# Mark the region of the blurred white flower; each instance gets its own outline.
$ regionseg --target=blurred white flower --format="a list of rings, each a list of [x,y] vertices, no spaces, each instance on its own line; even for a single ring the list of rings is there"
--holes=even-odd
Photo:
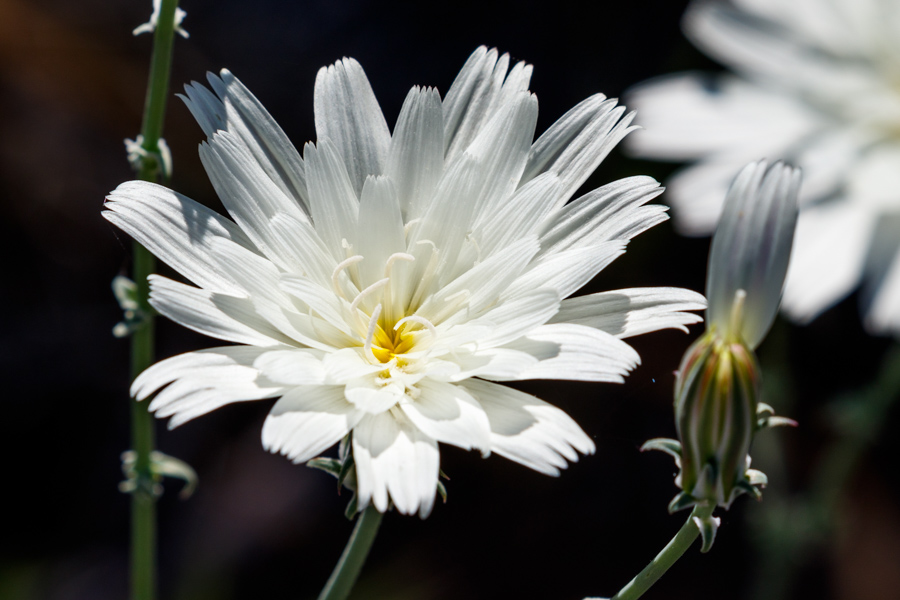
[[[229,71],[208,77],[212,91],[196,83],[186,87],[186,102],[209,139],[199,147],[203,163],[232,221],[165,187],[137,181],[123,184],[108,196],[104,215],[198,287],[152,275],[151,304],[162,314],[193,330],[237,344],[176,356],[147,369],[131,388],[139,401],[157,392],[149,407],[173,427],[232,402],[278,397],[263,427],[262,445],[297,462],[308,461],[349,435],[360,505],[427,515],[433,506],[439,471],[438,442],[499,454],[550,476],[595,448],[590,438],[562,411],[528,394],[492,382],[537,379],[621,382],[640,358],[621,338],[669,327],[681,329],[702,319],[688,312],[706,306],[701,294],[676,288],[629,289],[566,299],[623,252],[629,239],[666,218],[665,207],[645,204],[662,191],[648,176],[613,182],[568,202],[614,145],[631,130],[631,115],[600,94],[587,99],[566,114],[533,144],[538,102],[527,90],[532,68],[482,46],[469,58],[443,101],[434,88],[412,88],[391,134],[364,72],[356,61],[346,58],[319,72],[313,96],[318,143],[305,145],[303,158],[259,102]]]
[[[683,20],[685,34],[703,51],[733,69],[735,74],[682,73],[647,82],[634,89],[627,100],[637,108],[644,131],[630,139],[629,150],[642,157],[697,162],[676,174],[668,184],[669,197],[676,209],[676,224],[683,233],[698,235],[713,231],[726,190],[735,172],[744,164],[760,156],[781,157],[804,169],[804,185],[800,195],[801,210],[783,304],[785,312],[800,323],[809,321],[861,285],[865,326],[872,332],[900,334],[900,2],[891,0],[736,0],[732,3],[711,0],[692,3]]]

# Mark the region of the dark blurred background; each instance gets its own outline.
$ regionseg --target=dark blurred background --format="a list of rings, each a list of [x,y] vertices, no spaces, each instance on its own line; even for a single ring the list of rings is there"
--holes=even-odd
[[[130,35],[151,13],[151,0],[0,0],[0,257],[0,366],[4,391],[0,406],[4,506],[0,520],[0,599],[98,600],[126,598],[129,499],[116,489],[121,476],[119,454],[129,446],[128,343],[110,335],[121,314],[109,288],[113,276],[129,272],[130,241],[99,217],[104,194],[132,176],[121,141],[139,132],[152,37]],[[175,158],[172,187],[210,206],[219,206],[196,155],[201,132],[174,93],[209,71],[228,67],[258,96],[298,146],[314,137],[312,99],[317,68],[349,55],[361,61],[390,124],[412,84],[436,86],[445,93],[468,54],[484,43],[535,65],[531,88],[540,100],[539,132],[583,98],[598,91],[614,97],[645,78],[677,70],[719,68],[683,40],[678,25],[686,0],[634,0],[627,2],[388,2],[183,0],[190,40],[176,39],[171,101],[164,134]],[[699,330],[690,335],[668,330],[632,340],[644,360],[624,385],[535,382],[516,386],[564,408],[596,440],[597,450],[554,480],[502,459],[441,448],[450,499],[425,520],[388,514],[353,599],[431,600],[610,596],[650,560],[687,517],[667,514],[675,470],[667,456],[637,452],[650,437],[674,436],[670,394],[680,356]],[[803,329],[779,322],[761,350],[769,401],[802,425],[760,434],[753,465],[769,472],[771,484],[761,504],[742,497],[726,514],[714,549],[706,556],[694,549],[645,597],[675,599],[815,598],[825,600],[900,599],[900,492],[897,443],[898,410],[883,411],[863,436],[850,411],[833,409],[836,397],[852,407],[864,401],[893,343],[862,333],[853,297]],[[352,528],[331,477],[264,452],[258,438],[270,400],[229,406],[171,432],[158,422],[158,448],[194,465],[201,485],[191,500],[178,500],[178,482],[169,482],[159,504],[160,598],[179,600],[303,599],[315,597],[339,555]],[[674,285],[703,290],[708,240],[679,238],[667,222],[633,241],[626,253],[585,291],[635,286]],[[859,456],[828,514],[818,515],[813,492],[841,444],[854,443]],[[631,160],[616,151],[588,182],[589,188],[634,173],[665,179],[674,166]],[[160,358],[210,345],[211,341],[160,319],[157,352]]]

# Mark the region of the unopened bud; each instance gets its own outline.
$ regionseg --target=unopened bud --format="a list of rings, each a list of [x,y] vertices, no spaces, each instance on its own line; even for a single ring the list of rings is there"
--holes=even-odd
[[[681,498],[684,505],[707,501],[727,508],[738,495],[745,492],[756,493],[748,477],[750,444],[756,428],[760,378],[758,365],[752,351],[740,340],[729,340],[710,332],[700,338],[685,355],[676,382],[676,424],[681,442],[681,472],[677,483],[689,498]]]

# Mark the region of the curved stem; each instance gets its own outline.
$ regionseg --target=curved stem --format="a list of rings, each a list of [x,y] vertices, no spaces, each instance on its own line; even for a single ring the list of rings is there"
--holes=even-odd
[[[132,495],[130,576],[132,600],[153,600],[156,596],[156,498],[153,491],[155,481],[150,458],[155,445],[153,421],[145,405],[132,401],[131,421],[132,446],[136,454],[135,469],[138,484]],[[155,156],[159,149],[158,144],[163,126],[171,65],[177,0],[162,0],[154,35],[150,72],[142,125],[143,148]],[[153,312],[148,303],[149,289],[147,278],[155,269],[155,259],[147,250],[135,242],[133,246],[133,280],[137,285],[139,305],[145,317],[143,324],[131,336],[131,374],[133,379],[152,364],[154,356],[154,335]],[[148,157],[143,161],[138,176],[142,180],[155,182],[159,166],[155,160]]]
[[[694,521],[695,516],[703,519],[711,516],[715,506],[705,506],[696,506],[685,523],[671,540],[651,562],[610,600],[634,600],[640,597],[661,578],[664,573],[682,556],[698,537],[700,532]]]
[[[370,505],[359,517],[349,540],[335,568],[318,597],[318,600],[343,600],[347,598],[356,581],[377,533],[383,515],[375,507]]]

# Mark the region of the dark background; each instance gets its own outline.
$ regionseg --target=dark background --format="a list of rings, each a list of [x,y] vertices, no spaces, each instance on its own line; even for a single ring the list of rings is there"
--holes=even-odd
[[[0,599],[99,600],[127,597],[128,498],[115,488],[121,478],[119,454],[129,446],[128,343],[110,334],[121,313],[109,289],[113,276],[129,271],[130,241],[99,217],[103,196],[131,176],[121,141],[138,133],[152,38],[129,33],[149,17],[150,1],[0,0],[0,362],[3,390],[0,408],[4,505],[0,519]],[[597,451],[554,479],[504,460],[442,447],[442,467],[449,476],[449,500],[426,519],[387,515],[354,599],[573,599],[614,593],[662,547],[687,515],[667,515],[675,468],[664,454],[642,455],[637,449],[649,437],[672,436],[671,389],[680,355],[700,329],[689,335],[667,330],[632,340],[644,360],[624,386],[549,382],[518,385],[567,410],[596,441]],[[360,60],[391,125],[411,85],[432,85],[445,93],[468,54],[484,43],[535,65],[531,88],[540,100],[539,132],[579,101],[599,90],[613,97],[647,77],[689,68],[718,69],[682,38],[677,25],[685,0],[634,0],[630,2],[388,2],[184,0],[190,40],[176,39],[171,94],[209,70],[230,69],[257,95],[298,146],[314,138],[312,102],[316,70],[346,55]],[[789,531],[801,521],[810,482],[837,437],[825,406],[872,381],[891,342],[862,333],[853,297],[803,329],[780,322],[760,350],[771,402],[802,426],[763,433],[753,455],[773,481],[762,504],[743,497],[725,514],[716,547],[706,556],[693,549],[646,598],[777,598],[765,589],[782,568],[795,574],[783,597],[845,600],[900,598],[900,491],[895,409],[868,442],[836,512],[794,553]],[[258,439],[270,400],[226,407],[170,433],[159,423],[158,448],[191,463],[200,476],[200,488],[188,502],[177,499],[178,482],[169,482],[159,505],[161,599],[222,600],[315,598],[352,529],[331,477],[264,452]],[[643,235],[585,291],[674,284],[702,291],[708,240],[677,238],[668,222]],[[210,206],[219,206],[196,155],[201,131],[173,94],[164,131],[175,161],[172,187]],[[617,151],[597,170],[589,188],[631,174],[650,174],[664,181],[673,166],[630,160]],[[210,341],[160,319],[157,356],[164,357],[210,345]]]

